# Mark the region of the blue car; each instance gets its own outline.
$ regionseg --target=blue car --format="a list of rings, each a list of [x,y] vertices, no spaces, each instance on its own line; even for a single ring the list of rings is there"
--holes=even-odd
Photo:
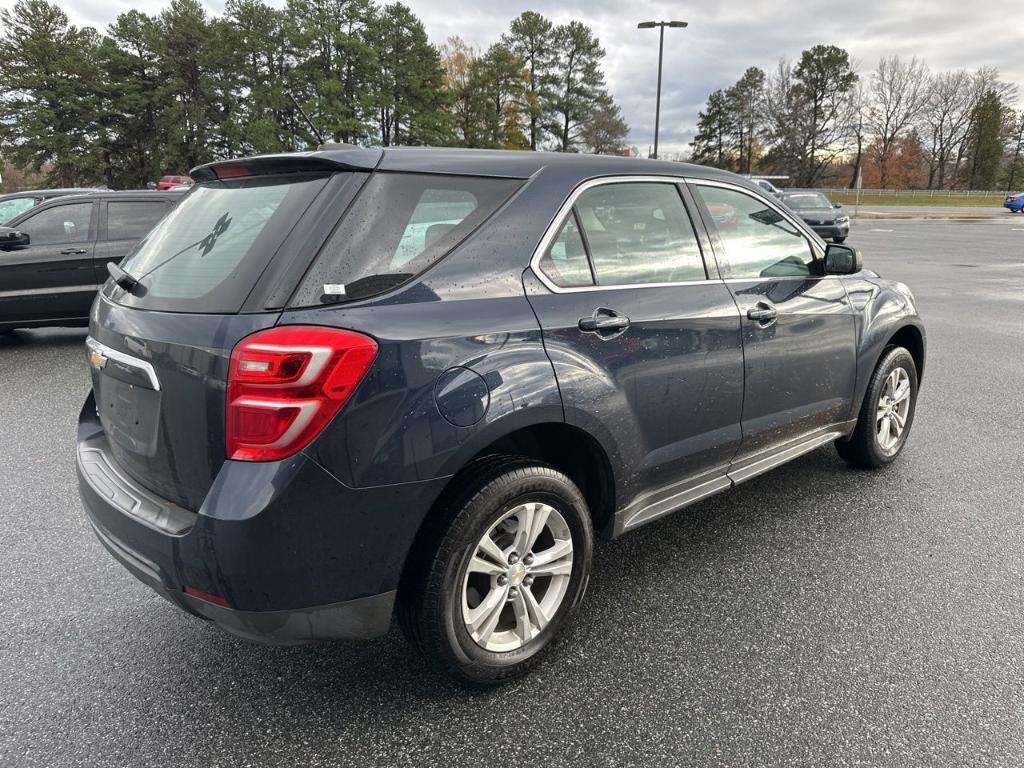
[[[1013,195],[1007,196],[1004,203],[1004,207],[1008,209],[1012,213],[1024,212],[1024,191]]]

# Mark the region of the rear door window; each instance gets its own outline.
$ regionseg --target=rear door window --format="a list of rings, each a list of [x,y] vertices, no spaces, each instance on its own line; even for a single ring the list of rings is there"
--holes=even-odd
[[[387,291],[415,277],[441,258],[477,228],[509,198],[522,182],[511,179],[379,172],[373,175],[330,237],[293,298],[292,306],[310,306],[326,301],[353,301]]]
[[[588,243],[598,285],[628,285],[685,282],[706,279],[706,272],[696,234],[676,186],[669,183],[631,183],[602,184],[586,191],[578,199],[575,207]]]
[[[143,237],[163,216],[167,210],[166,204],[162,201],[157,200],[145,201],[113,201],[107,203],[106,239],[110,241],[121,240],[137,240]]]
[[[593,286],[593,276],[590,266],[590,262],[574,213],[568,217],[542,258],[539,265],[543,273],[556,285],[563,288]]]
[[[326,184],[328,174],[290,174],[236,178],[199,183],[143,238],[120,265],[138,280],[143,289],[129,293],[107,286],[113,300],[125,305],[155,310],[210,313],[232,313],[238,311],[272,258],[314,198]]]

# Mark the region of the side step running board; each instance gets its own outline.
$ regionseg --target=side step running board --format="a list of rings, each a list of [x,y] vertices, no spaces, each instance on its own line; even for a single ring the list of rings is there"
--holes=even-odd
[[[708,478],[709,472],[697,478],[673,484],[643,496],[618,513],[613,537],[693,504],[703,499],[746,481],[838,439],[848,433],[844,429],[852,425],[844,424],[797,440],[784,446],[731,465],[727,471],[713,470],[715,476]]]

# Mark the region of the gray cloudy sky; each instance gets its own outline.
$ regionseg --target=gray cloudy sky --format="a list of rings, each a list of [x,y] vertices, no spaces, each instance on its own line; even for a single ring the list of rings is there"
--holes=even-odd
[[[691,25],[685,30],[666,30],[661,139],[664,151],[682,151],[692,134],[697,114],[711,90],[731,85],[749,65],[770,69],[782,55],[795,60],[803,49],[818,43],[832,43],[848,49],[863,73],[871,70],[881,55],[924,58],[933,70],[997,66],[1005,79],[1019,85],[1024,99],[1024,18],[1019,10],[988,2],[967,3],[955,0],[868,0],[842,5],[829,0],[754,0],[690,3],[653,0],[550,0],[462,3],[439,0],[405,0],[424,22],[432,41],[440,45],[449,35],[458,35],[474,46],[486,47],[524,10],[537,10],[558,23],[578,19],[594,28],[607,52],[605,67],[611,89],[631,127],[630,142],[645,152],[653,137],[657,52],[657,30],[636,30],[636,23],[648,19],[684,19]],[[120,13],[133,7],[154,14],[165,4],[162,0],[66,0],[61,4],[74,23],[103,29]],[[211,12],[221,12],[222,0],[203,0]],[[0,0],[0,8],[13,5],[14,0]]]

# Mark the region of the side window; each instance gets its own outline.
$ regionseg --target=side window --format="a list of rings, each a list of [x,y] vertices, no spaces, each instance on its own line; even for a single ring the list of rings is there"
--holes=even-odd
[[[107,219],[106,240],[140,240],[163,217],[167,209],[163,201],[109,201],[107,205]]]
[[[428,248],[454,229],[478,207],[477,197],[471,192],[463,189],[432,189],[428,188],[423,190],[410,216],[391,261],[390,266],[397,269],[412,261]]]
[[[46,209],[26,219],[19,228],[30,234],[31,245],[42,245],[85,242],[89,239],[92,202],[79,203],[62,205]]]
[[[30,209],[35,205],[35,201],[33,197],[21,197],[0,201],[0,227],[22,213]]]
[[[575,207],[589,247],[597,285],[628,285],[705,280],[706,275],[697,237],[676,185],[669,183],[623,182],[596,186],[587,190],[578,199]]]
[[[353,301],[377,295],[408,282],[442,258],[500,208],[522,184],[521,180],[492,177],[451,176],[415,173],[376,172],[371,176],[320,252],[292,300],[292,306],[313,306],[324,302],[329,285],[333,300]]]
[[[812,275],[814,257],[809,242],[802,232],[766,203],[746,193],[720,187],[698,185],[694,187],[705,203],[715,223],[725,252],[716,254],[724,278],[759,278]]]
[[[570,215],[551,244],[540,262],[540,266],[545,275],[556,285],[563,287],[593,286],[593,278],[587,253],[574,215]]]

